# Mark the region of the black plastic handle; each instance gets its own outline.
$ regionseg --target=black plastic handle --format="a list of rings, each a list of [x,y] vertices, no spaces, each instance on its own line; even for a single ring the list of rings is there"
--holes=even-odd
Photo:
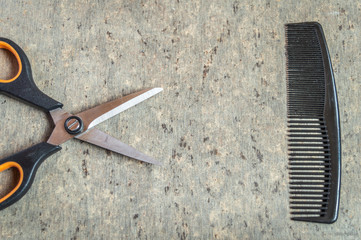
[[[49,111],[57,108],[61,108],[63,104],[51,98],[38,89],[33,79],[31,69],[30,63],[27,57],[22,49],[16,44],[12,41],[8,39],[4,38],[0,38],[0,47],[10,51],[16,57],[19,66],[19,70],[17,74],[14,78],[7,80],[0,80],[0,91],[3,91],[4,93],[15,97],[32,104],[46,111]]]
[[[0,172],[1,172],[12,167],[18,168],[20,174],[20,178],[18,183],[16,187],[9,193],[5,196],[0,199],[0,210],[1,210],[13,204],[22,198],[27,192],[31,186],[33,182],[37,170],[40,165],[45,159],[61,149],[62,147],[43,142],[13,155],[4,159],[0,160]]]

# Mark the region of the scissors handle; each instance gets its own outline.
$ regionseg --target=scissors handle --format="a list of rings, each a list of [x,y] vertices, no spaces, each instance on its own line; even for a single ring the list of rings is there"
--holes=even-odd
[[[61,147],[57,146],[44,142],[42,142],[27,149],[8,157],[4,159],[0,160],[0,172],[4,171],[10,168],[15,167],[19,172],[20,177],[16,187],[5,196],[0,199],[0,210],[1,210],[11,205],[21,199],[27,192],[31,186],[33,182],[37,170],[40,165],[45,159],[61,149]]]
[[[63,105],[55,100],[51,98],[38,89],[33,79],[31,69],[30,63],[27,57],[22,49],[16,44],[12,41],[8,39],[4,38],[0,38],[0,47],[9,51],[14,55],[18,63],[18,71],[16,75],[12,78],[7,80],[0,79],[0,91],[13,96],[20,99],[32,104],[46,111],[53,110],[57,108],[61,108]]]

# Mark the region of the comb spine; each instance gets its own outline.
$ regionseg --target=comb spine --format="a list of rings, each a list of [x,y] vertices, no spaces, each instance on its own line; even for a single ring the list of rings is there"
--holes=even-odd
[[[326,76],[325,106],[324,115],[329,137],[331,158],[332,167],[331,172],[331,186],[330,194],[335,197],[329,200],[329,208],[334,210],[328,212],[329,223],[333,223],[337,220],[338,216],[340,198],[341,176],[341,135],[340,122],[338,102],[335,81],[332,66],[331,60],[325,37],[322,28],[322,26],[318,23],[315,24],[319,26],[316,28],[320,40],[320,44],[321,50],[323,54],[323,58]]]

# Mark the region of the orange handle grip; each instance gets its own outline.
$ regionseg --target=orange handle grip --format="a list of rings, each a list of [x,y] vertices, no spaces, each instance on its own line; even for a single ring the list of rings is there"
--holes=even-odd
[[[12,191],[2,198],[0,200],[0,210],[1,210],[13,204],[22,198],[27,192],[30,188],[32,184],[38,168],[43,161],[48,157],[61,149],[60,147],[44,142],[39,144],[38,144],[4,159],[0,160],[0,172],[10,168],[14,167],[18,169],[20,173],[20,179],[16,187]]]
[[[0,79],[0,83],[8,83],[12,82],[17,79],[22,71],[22,63],[19,55],[15,49],[9,44],[3,41],[0,41],[0,49],[5,49],[9,51],[14,55],[17,60],[18,64],[18,71],[16,75],[12,78],[7,80]]]
[[[41,108],[46,111],[50,111],[63,106],[61,103],[51,98],[41,91],[36,85],[33,79],[30,63],[26,55],[22,49],[15,43],[8,39],[0,37],[0,48],[7,49],[14,55],[17,60],[19,67],[17,74],[12,79],[6,80],[0,79],[0,92],[7,94],[20,99]]]
[[[15,162],[7,162],[0,165],[0,172],[2,172],[8,169],[13,167],[17,168],[20,174],[20,178],[18,182],[18,183],[15,188],[6,195],[0,199],[0,203],[4,202],[7,199],[16,192],[19,188],[22,182],[23,182],[24,174],[22,167],[17,163]]]

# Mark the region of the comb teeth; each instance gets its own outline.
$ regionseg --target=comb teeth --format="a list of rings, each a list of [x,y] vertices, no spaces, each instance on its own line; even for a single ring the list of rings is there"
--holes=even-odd
[[[288,121],[289,135],[288,133],[289,143],[289,162],[290,188],[291,200],[294,195],[298,199],[290,201],[291,214],[296,216],[292,218],[297,220],[298,216],[323,218],[328,208],[330,196],[331,164],[329,141],[324,119],[322,118],[292,118]],[[312,144],[308,143],[312,140]]]
[[[322,116],[325,102],[325,73],[323,65],[323,58],[320,44],[315,27],[307,25],[286,25],[286,43],[287,65],[288,70],[287,73],[288,113],[289,116]]]
[[[287,24],[286,26],[287,88],[288,132],[289,171],[290,207],[293,220],[309,221],[327,223],[336,222],[338,210],[340,173],[340,153],[339,130],[337,100],[334,86],[332,68],[329,57],[321,26],[317,23],[299,23],[297,24]]]

